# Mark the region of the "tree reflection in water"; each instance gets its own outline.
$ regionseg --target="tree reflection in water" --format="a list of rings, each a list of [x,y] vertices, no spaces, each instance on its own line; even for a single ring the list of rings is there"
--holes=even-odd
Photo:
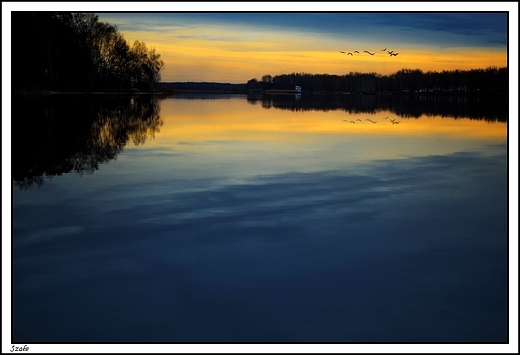
[[[342,110],[351,113],[364,113],[375,114],[382,111],[390,111],[403,118],[418,118],[423,115],[459,118],[465,118],[492,121],[507,122],[509,104],[507,95],[396,95],[384,94],[378,95],[374,94],[362,95],[355,94],[335,95],[305,95],[304,100],[300,95],[274,94],[272,95],[248,95],[247,100],[251,105],[260,102],[263,108],[274,108],[297,111],[321,110],[319,111]]]
[[[30,189],[33,185],[41,186],[46,178],[50,179],[54,176],[72,172],[82,175],[91,174],[99,168],[99,164],[115,159],[130,141],[135,145],[143,145],[147,138],[153,137],[163,123],[160,116],[159,101],[153,96],[146,95],[134,96],[63,96],[30,98],[14,97],[12,103],[12,177],[16,186],[23,190]]]
[[[151,95],[120,96],[92,95],[55,95],[47,97],[14,97],[12,103],[12,175],[15,185],[27,190],[34,185],[41,186],[45,180],[64,173],[91,174],[98,169],[100,163],[106,163],[113,159],[131,142],[135,145],[142,145],[149,138],[154,136],[164,122],[160,117],[160,104],[158,97]],[[389,111],[402,118],[418,118],[423,115],[484,120],[492,122],[508,122],[508,96],[498,95],[308,95],[247,95],[247,101],[251,104],[261,103],[262,107],[296,111],[321,110],[319,111],[342,110],[351,113],[365,113],[374,114],[384,111]],[[191,98],[206,99],[207,97],[196,95]]]

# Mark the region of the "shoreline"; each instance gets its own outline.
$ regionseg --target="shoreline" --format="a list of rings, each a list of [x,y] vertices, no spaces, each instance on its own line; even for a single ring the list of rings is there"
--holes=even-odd
[[[67,91],[45,90],[13,90],[12,94],[18,96],[48,96],[71,95],[103,95],[107,96],[132,95],[160,95],[173,96],[177,94],[201,94],[250,95],[341,95],[399,95],[422,96],[508,96],[510,93],[498,92],[458,92],[454,91],[450,92],[398,92],[378,91],[356,92],[328,91],[304,92],[298,92],[291,90],[240,91],[214,90],[178,90],[166,92],[156,91],[151,92],[137,91]]]

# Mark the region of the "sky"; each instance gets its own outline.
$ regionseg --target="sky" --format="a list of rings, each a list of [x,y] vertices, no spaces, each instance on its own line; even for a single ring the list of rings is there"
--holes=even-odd
[[[491,66],[504,67],[508,65],[508,44],[517,49],[518,10],[514,3],[490,2],[468,4],[452,2],[436,3],[382,3],[324,2],[296,3],[228,3],[139,2],[135,3],[94,3],[15,3],[1,6],[15,11],[32,9],[88,12],[97,14],[100,21],[115,25],[129,42],[144,41],[149,48],[154,48],[164,62],[161,81],[244,83],[253,78],[260,79],[264,76],[297,73],[346,75],[351,72],[376,73],[386,75],[394,73],[403,68],[430,71],[484,69]],[[509,50],[510,59],[517,59],[516,51]],[[391,57],[387,51],[399,54]],[[508,11],[510,26],[508,39]],[[353,52],[352,56],[340,52]],[[375,53],[370,55],[363,51]]]
[[[265,75],[299,73],[344,75],[350,72],[367,72],[388,75],[404,68],[427,71],[462,70],[508,66],[508,17],[506,12],[493,12],[501,7],[488,7],[487,12],[472,13],[436,12],[346,12],[350,7],[340,4],[337,11],[288,12],[273,9],[243,12],[197,12],[190,7],[175,13],[122,13],[96,12],[100,20],[115,25],[128,41],[140,40],[157,50],[165,64],[162,74],[162,81],[198,81],[244,83],[253,78],[260,79]],[[389,56],[388,51],[398,52],[398,56]],[[291,11],[298,11],[293,3]],[[370,56],[365,50],[375,54]],[[349,55],[340,51],[354,53]]]

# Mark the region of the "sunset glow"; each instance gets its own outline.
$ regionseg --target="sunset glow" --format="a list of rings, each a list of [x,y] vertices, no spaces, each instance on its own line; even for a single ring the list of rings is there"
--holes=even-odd
[[[350,13],[346,12],[326,13],[148,13],[108,13],[98,13],[100,19],[116,26],[128,41],[142,40],[161,54],[165,64],[162,74],[162,81],[198,81],[243,83],[252,78],[260,79],[264,75],[277,75],[298,72],[304,73],[345,75],[351,72],[367,72],[385,75],[394,73],[401,69],[419,69],[423,71],[465,70],[507,66],[507,13]],[[387,53],[391,50],[399,55],[393,57]],[[351,56],[340,52],[356,52]],[[365,50],[375,54],[368,55]]]
[[[283,48],[283,42],[274,40],[270,42],[256,41],[242,41],[238,44],[230,41],[208,41],[203,39],[179,38],[172,40],[167,34],[165,39],[156,38],[156,34],[129,31],[123,33],[131,42],[141,38],[151,47],[155,48],[165,62],[165,67],[162,73],[163,81],[209,81],[242,83],[252,78],[260,78],[265,74],[273,75],[286,74],[294,72],[317,73],[344,75],[350,72],[373,72],[384,75],[392,74],[403,68],[420,69],[424,71],[465,70],[480,68],[507,66],[507,53],[505,49],[458,48],[442,49],[416,48],[401,48],[398,56],[392,57],[378,49],[370,49],[376,55],[372,56],[362,52],[364,47],[360,45],[353,45],[361,54],[354,56],[349,56],[333,50],[305,49],[306,41],[302,38],[297,38],[288,45],[294,49]]]
[[[150,146],[184,144],[188,142],[199,144],[206,142],[245,140],[281,145],[298,142],[303,142],[319,135],[337,139],[341,137],[347,140],[357,136],[381,136],[409,138],[420,137],[442,139],[452,139],[503,143],[507,128],[506,123],[492,123],[482,120],[473,120],[465,118],[455,119],[448,119],[438,116],[422,116],[418,118],[402,118],[389,111],[383,111],[376,114],[350,114],[342,110],[327,111],[326,119],[321,111],[290,112],[274,108],[259,110],[257,105],[246,104],[232,99],[226,106],[212,100],[201,102],[197,111],[189,114],[185,107],[192,104],[192,101],[178,100],[164,100],[162,104],[162,118],[164,122],[156,139],[148,141]],[[392,120],[400,122],[393,125]],[[377,122],[372,124],[369,120]]]

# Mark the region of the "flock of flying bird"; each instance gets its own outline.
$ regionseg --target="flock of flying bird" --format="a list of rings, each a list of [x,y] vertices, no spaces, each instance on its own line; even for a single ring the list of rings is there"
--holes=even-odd
[[[395,119],[390,119],[389,121],[393,123],[391,124],[398,124],[402,121],[398,121]],[[368,121],[374,124],[378,122],[379,121],[374,121],[370,119],[366,119],[366,121]],[[343,119],[343,121],[355,124],[357,122],[350,120],[352,121],[350,121]],[[357,119],[356,121],[362,122],[361,119]],[[383,119],[388,119],[389,116],[388,116]]]
[[[380,51],[386,52],[391,56],[397,56],[399,53],[393,51],[388,51],[386,47]],[[339,51],[340,53],[353,56],[353,53],[360,54],[358,50],[351,52]],[[395,119],[390,119],[389,121],[393,124],[398,124],[402,121],[398,121]],[[362,122],[360,118],[355,121],[350,121],[343,119],[343,121],[348,122],[354,124],[356,123],[356,121]],[[375,52],[370,52],[366,50],[362,53],[366,53],[372,56],[376,54]],[[366,121],[368,121],[374,124],[378,122],[379,121],[374,121],[370,119],[366,119]],[[384,119],[388,119],[388,116],[384,118]]]
[[[387,48],[385,48],[380,51],[386,52],[391,56],[397,56],[399,53],[393,51],[388,51]],[[353,53],[361,54],[357,50],[352,52],[339,51],[340,53],[353,56]],[[375,52],[370,52],[366,50],[362,52],[365,53],[366,53],[372,56],[375,55]]]

